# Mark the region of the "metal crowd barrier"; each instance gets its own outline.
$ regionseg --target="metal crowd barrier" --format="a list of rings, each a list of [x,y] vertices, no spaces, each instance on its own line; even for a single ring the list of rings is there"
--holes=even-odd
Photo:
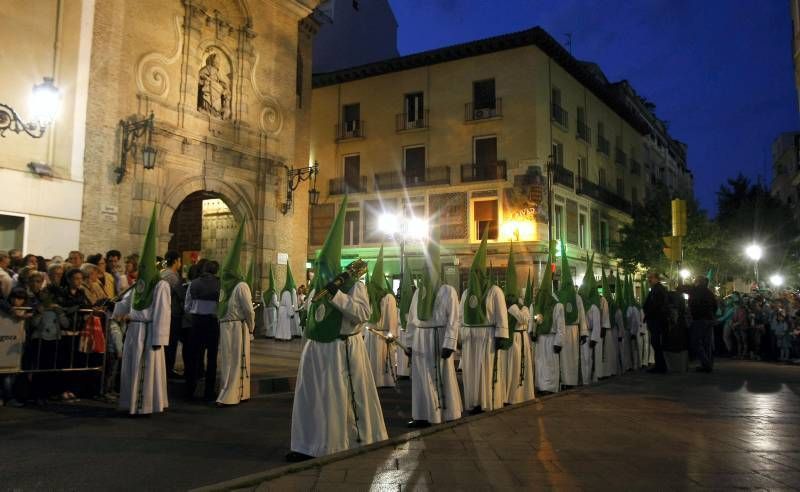
[[[62,373],[91,371],[100,373],[100,395],[104,394],[106,373],[110,317],[108,312],[95,309],[79,309],[70,313],[68,309],[66,314],[69,318],[69,327],[61,327],[57,340],[43,340],[41,336],[33,338],[35,330],[30,319],[25,320],[24,335],[12,333],[12,326],[17,326],[14,321],[0,327],[0,373],[20,373],[25,374],[48,373]],[[102,331],[102,352],[89,347],[81,347],[81,339],[92,340],[95,334],[87,332],[86,321],[93,316],[99,318]],[[33,312],[31,307],[18,307],[11,310]]]

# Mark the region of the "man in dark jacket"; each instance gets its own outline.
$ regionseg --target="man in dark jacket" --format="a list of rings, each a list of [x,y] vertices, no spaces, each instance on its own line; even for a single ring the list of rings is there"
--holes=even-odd
[[[216,397],[217,357],[220,333],[219,322],[217,316],[217,306],[220,295],[220,281],[217,275],[220,265],[215,261],[203,261],[202,265],[198,263],[198,276],[190,282],[186,297],[185,306],[186,310],[191,316],[191,326],[187,333],[186,354],[184,358],[186,362],[186,369],[185,373],[187,398],[192,399],[195,391],[198,379],[203,372],[204,354],[206,359],[204,397],[205,401],[213,401]]]
[[[645,315],[645,319],[650,335],[655,358],[655,366],[647,372],[654,373],[666,373],[667,369],[664,354],[664,340],[668,327],[668,294],[666,289],[660,282],[660,277],[657,272],[653,271],[648,273],[647,279],[650,287],[650,291],[643,306],[643,310]]]
[[[697,368],[697,372],[713,372],[713,351],[712,347],[713,325],[717,308],[717,301],[714,295],[708,287],[708,278],[701,276],[695,279],[694,285],[681,290],[689,295],[688,305],[692,321],[690,330],[692,342],[692,346],[701,365]]]
[[[177,346],[179,341],[184,342],[184,336],[182,322],[184,305],[186,292],[183,285],[182,274],[182,262],[180,254],[176,251],[169,250],[165,255],[166,268],[161,273],[161,278],[169,283],[171,295],[171,313],[170,336],[169,344],[166,348],[165,355],[165,359],[168,379],[176,379],[181,377],[174,371],[177,351]]]

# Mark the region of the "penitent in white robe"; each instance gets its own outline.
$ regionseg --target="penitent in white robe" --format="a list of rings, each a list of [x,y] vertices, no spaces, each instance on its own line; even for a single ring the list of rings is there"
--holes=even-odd
[[[580,337],[589,335],[585,312],[581,296],[576,294],[577,323],[572,325],[566,325],[565,331],[565,335],[560,356],[561,378],[561,384],[571,386],[575,386],[579,383],[580,360]]]
[[[278,309],[277,325],[276,328],[275,338],[279,340],[290,340],[294,334],[294,322],[296,306],[292,293],[288,291],[283,291],[280,295],[280,303]]]
[[[395,355],[397,363],[396,370],[397,376],[409,377],[411,374],[411,367],[410,360],[405,353],[405,352],[401,347],[397,346],[395,350]],[[413,341],[408,333],[407,329],[399,328],[398,335],[398,339],[405,347],[409,347]],[[398,318],[399,316],[399,309],[398,311]]]
[[[586,317],[589,333],[589,341],[581,346],[581,378],[582,384],[587,385],[596,382],[600,378],[605,376],[605,363],[603,359],[603,340],[602,336],[603,330],[610,327],[610,322],[607,302],[601,296],[600,301],[600,307],[592,305],[586,313]],[[591,347],[591,342],[595,342],[594,348]]]
[[[395,347],[384,339],[367,329],[365,329],[364,339],[374,379],[377,387],[392,387],[396,386],[395,363]],[[399,321],[395,296],[388,294],[381,299],[381,317],[377,323],[366,323],[367,327],[380,332],[384,336],[397,337]]]
[[[503,407],[507,385],[505,357],[498,353],[495,348],[495,338],[509,338],[507,312],[504,294],[498,286],[494,285],[489,288],[485,302],[488,325],[482,326],[470,326],[462,323],[461,335],[462,339],[462,352],[461,365],[464,390],[464,407],[468,411],[478,407],[485,411]],[[469,296],[468,288],[462,295],[460,313],[464,313],[464,305]]]
[[[361,325],[369,318],[371,310],[366,287],[362,282],[356,282],[349,293],[337,292],[330,302],[343,314],[340,335],[345,338],[326,343],[307,340],[301,355],[293,404],[291,435],[291,451],[317,457],[334,453],[388,439],[381,406],[369,363],[363,339],[360,335]],[[348,356],[350,372],[348,376]]]
[[[641,320],[640,337],[641,338],[640,345],[640,360],[642,367],[646,367],[651,364],[654,364],[654,352],[650,340],[650,334],[645,321],[644,323],[644,313],[642,309],[639,309],[639,319]]]
[[[609,320],[611,326],[606,331],[606,335],[603,339],[603,347],[604,377],[608,377],[617,375],[619,371],[619,345],[616,326],[616,312],[613,320]],[[603,297],[603,301],[607,307],[608,305],[607,300]],[[610,307],[607,308],[610,315]]]
[[[265,332],[264,336],[268,338],[274,338],[276,334],[276,330],[278,309],[278,301],[277,294],[273,293],[268,298],[264,298],[264,320]]]
[[[412,356],[412,418],[434,424],[461,418],[463,410],[454,362],[454,354],[445,360],[440,357],[443,349],[456,350],[460,324],[458,296],[454,288],[448,285],[441,285],[437,292],[431,319],[424,321],[418,319],[417,310],[419,289],[415,292],[411,302],[407,325],[408,336],[411,340]]]
[[[128,294],[115,306],[114,316],[129,316],[122,357],[119,408],[131,414],[148,414],[161,412],[168,406],[167,382],[164,349],[169,343],[171,308],[171,296],[169,284],[162,279],[155,286],[151,306],[143,310],[132,309],[132,295]]]
[[[634,370],[638,370],[640,367],[640,354],[641,332],[641,322],[639,310],[636,306],[630,306],[627,311],[628,330],[627,334],[629,342],[631,362],[631,366]]]
[[[529,332],[531,328],[530,321],[530,313],[527,307],[521,307],[513,305],[507,309],[509,316],[515,318],[517,323],[512,334],[513,345],[507,352],[506,360],[507,364],[507,380],[506,403],[514,404],[533,399],[535,395],[534,366],[533,354],[531,348]]]
[[[537,391],[558,392],[560,388],[560,354],[554,353],[554,346],[563,346],[563,340],[565,333],[564,309],[562,303],[558,303],[553,307],[552,323],[550,332],[546,334],[539,334],[534,347],[535,365],[535,384]],[[532,331],[536,330],[535,322],[532,321]]]
[[[621,308],[617,310],[615,318],[618,347],[618,357],[619,361],[618,370],[618,374],[623,374],[632,369],[632,357],[630,345],[630,339],[624,321],[624,317]]]
[[[290,319],[291,331],[292,337],[299,338],[303,335],[301,326],[300,321],[300,317],[299,312],[301,305],[298,300],[297,294],[295,289],[292,289],[291,294],[292,304],[293,308],[292,315]]]
[[[234,405],[250,398],[250,335],[255,328],[251,294],[249,287],[245,282],[240,282],[234,289],[229,300],[227,312],[220,320],[220,339],[219,344],[221,389],[216,401],[221,404]]]

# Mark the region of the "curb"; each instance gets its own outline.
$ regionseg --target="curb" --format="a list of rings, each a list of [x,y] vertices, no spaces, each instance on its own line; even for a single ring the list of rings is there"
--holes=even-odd
[[[263,482],[275,479],[289,474],[320,467],[383,448],[391,446],[393,447],[403,443],[486,418],[527,407],[555,398],[607,383],[609,379],[587,386],[582,386],[543,396],[527,401],[476,415],[470,415],[454,421],[435,425],[429,428],[402,434],[387,440],[294,464],[284,466],[235,478],[230,480],[193,489],[194,492],[206,492],[231,490],[255,486]]]

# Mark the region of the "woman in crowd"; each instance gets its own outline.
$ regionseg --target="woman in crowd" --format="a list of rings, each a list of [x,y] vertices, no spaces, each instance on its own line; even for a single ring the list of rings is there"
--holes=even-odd
[[[87,259],[88,263],[96,266],[98,270],[98,281],[104,292],[106,299],[112,299],[116,295],[115,290],[115,279],[107,270],[107,262],[101,253],[90,255]]]
[[[138,277],[138,267],[139,255],[135,254],[132,254],[126,257],[125,266],[125,273],[127,280],[129,286],[133,285],[136,281]]]

